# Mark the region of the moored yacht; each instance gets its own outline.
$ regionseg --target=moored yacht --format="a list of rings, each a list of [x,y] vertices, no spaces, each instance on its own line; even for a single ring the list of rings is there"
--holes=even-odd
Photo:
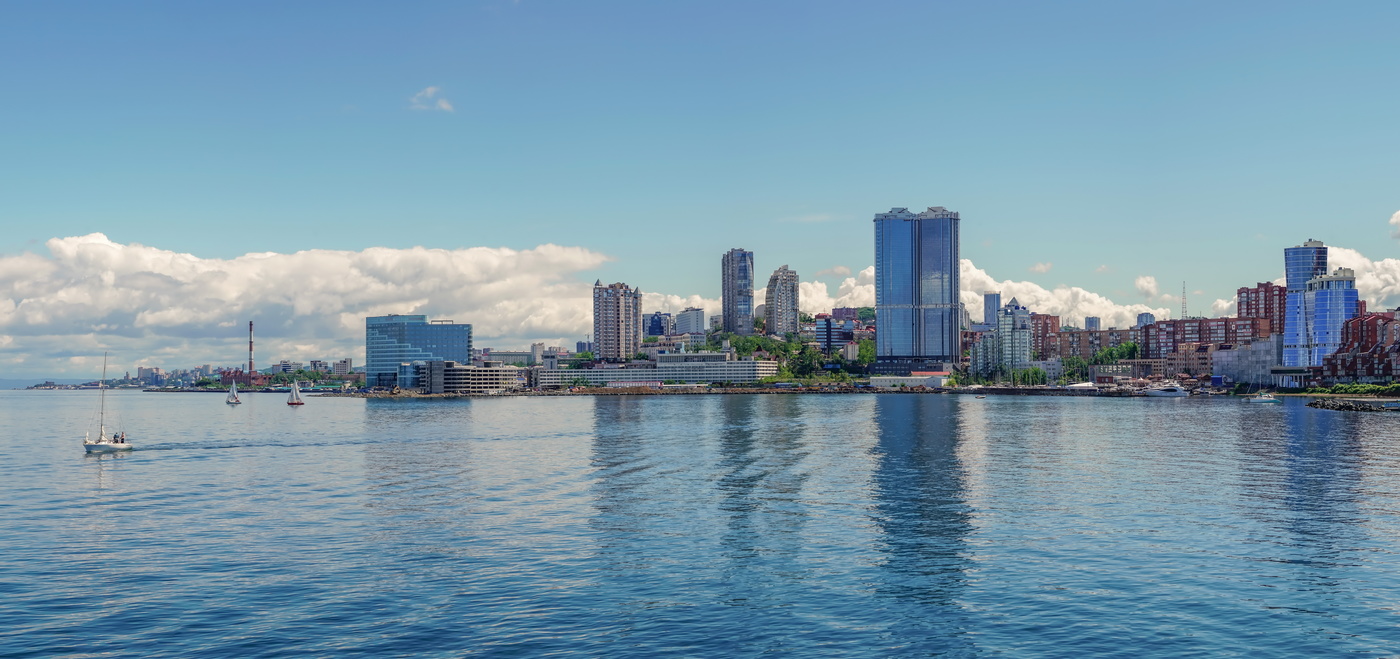
[[[1147,396],[1152,397],[1187,397],[1191,394],[1187,389],[1174,382],[1166,382],[1157,386],[1146,389],[1143,393]]]

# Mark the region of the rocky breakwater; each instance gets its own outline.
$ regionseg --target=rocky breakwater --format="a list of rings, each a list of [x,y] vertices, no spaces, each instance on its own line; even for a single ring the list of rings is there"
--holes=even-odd
[[[1315,399],[1307,403],[1308,407],[1331,410],[1342,411],[1369,412],[1378,412],[1383,411],[1383,408],[1353,400],[1324,398],[1326,399]]]

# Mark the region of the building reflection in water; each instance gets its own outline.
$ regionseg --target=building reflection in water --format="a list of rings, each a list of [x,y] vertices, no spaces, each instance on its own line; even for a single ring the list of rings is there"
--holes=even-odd
[[[957,603],[971,565],[966,539],[973,529],[970,509],[966,501],[966,472],[959,453],[961,443],[959,402],[950,396],[908,395],[887,395],[878,397],[875,412],[877,466],[873,474],[874,504],[873,519],[879,530],[883,573],[874,588],[885,595],[919,604],[894,630],[911,650],[953,651],[962,643],[972,643],[960,634],[964,617]],[[921,647],[925,638],[939,638],[940,648]]]
[[[720,551],[736,570],[752,561],[763,561],[765,573],[783,569],[772,563],[790,560],[802,547],[800,535],[807,512],[800,502],[801,491],[809,476],[799,465],[808,454],[804,446],[803,401],[799,396],[725,396],[721,402],[722,428],[719,436],[716,487],[719,498],[719,510],[725,522]]]

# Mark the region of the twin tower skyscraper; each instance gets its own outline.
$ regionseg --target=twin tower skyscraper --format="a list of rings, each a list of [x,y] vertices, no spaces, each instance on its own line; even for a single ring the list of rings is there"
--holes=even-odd
[[[903,207],[874,215],[875,254],[876,362],[871,367],[872,373],[902,375],[917,371],[940,371],[961,361],[961,327],[962,307],[960,296],[959,214],[938,205],[916,214]]]
[[[753,252],[735,247],[723,255],[721,264],[722,284],[722,331],[742,335],[753,335],[755,325]],[[784,264],[769,277],[764,304],[764,333],[782,336],[799,333],[799,286],[797,273]]]

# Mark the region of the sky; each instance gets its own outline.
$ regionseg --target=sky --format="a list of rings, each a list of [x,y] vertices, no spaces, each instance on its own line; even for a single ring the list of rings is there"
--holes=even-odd
[[[363,357],[363,315],[419,312],[474,324],[477,347],[521,348],[536,340],[570,346],[589,331],[588,284],[622,281],[646,290],[648,311],[718,304],[720,256],[734,246],[752,250],[760,274],[788,264],[801,276],[804,311],[871,302],[872,215],[897,207],[944,206],[961,213],[964,296],[971,302],[984,287],[1019,295],[1036,311],[1077,317],[1094,313],[1124,324],[1141,308],[1179,316],[1183,281],[1191,314],[1231,313],[1235,288],[1282,276],[1282,249],[1314,237],[1334,247],[1334,264],[1358,267],[1362,294],[1375,308],[1400,306],[1400,39],[1400,4],[1251,2],[559,2],[491,0],[442,3],[3,3],[0,19],[0,269],[0,377],[83,376],[110,350],[121,367],[238,364],[247,320],[259,320],[261,360]]]

